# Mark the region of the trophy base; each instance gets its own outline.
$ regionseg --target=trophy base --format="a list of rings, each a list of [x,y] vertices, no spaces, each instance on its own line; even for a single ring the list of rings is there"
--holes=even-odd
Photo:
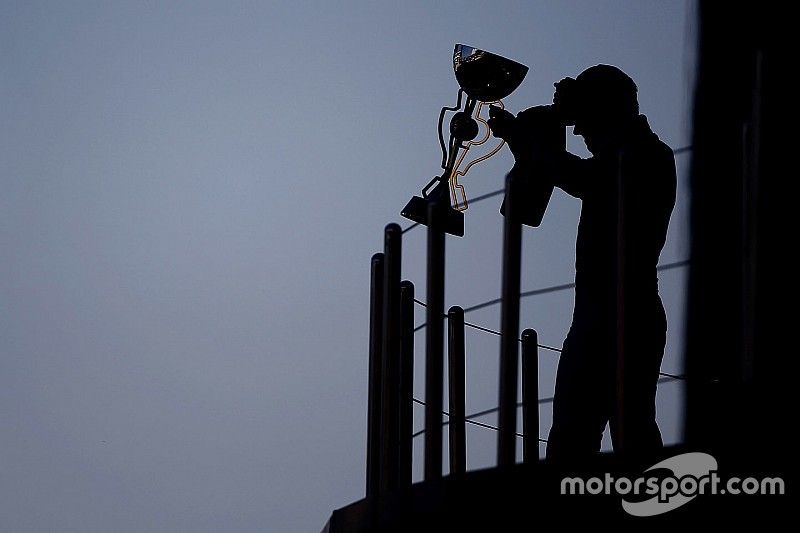
[[[428,207],[430,203],[430,199],[425,199],[415,195],[402,210],[401,215],[408,219],[423,225],[428,225]],[[464,234],[464,217],[463,212],[456,210],[448,206],[445,232],[452,235],[462,237]]]

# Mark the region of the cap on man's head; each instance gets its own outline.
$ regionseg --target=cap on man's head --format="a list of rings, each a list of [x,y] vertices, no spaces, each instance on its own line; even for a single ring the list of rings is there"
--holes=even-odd
[[[581,111],[587,115],[598,117],[619,117],[636,116],[640,112],[637,97],[638,89],[634,81],[620,69],[614,66],[601,64],[593,66],[583,71],[576,79],[581,101]]]

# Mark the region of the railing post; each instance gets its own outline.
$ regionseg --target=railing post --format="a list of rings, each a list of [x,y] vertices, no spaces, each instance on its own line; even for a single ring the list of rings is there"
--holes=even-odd
[[[383,382],[381,398],[382,405],[381,428],[381,463],[380,486],[382,491],[393,490],[398,487],[399,473],[399,387],[400,331],[400,285],[401,263],[401,244],[402,232],[399,225],[394,223],[386,225],[384,237],[384,257],[382,340],[382,378]]]
[[[414,283],[406,280],[401,283],[400,290],[401,326],[400,337],[400,372],[399,446],[399,486],[406,487],[411,485],[412,478],[413,456],[412,438],[413,432],[413,387],[414,365]]]
[[[522,391],[523,413],[523,462],[531,464],[538,462],[539,438],[538,373],[538,339],[537,332],[532,329],[525,329],[521,335],[522,353]]]
[[[499,401],[498,430],[498,445],[497,450],[499,467],[513,465],[516,461],[515,441],[516,435],[516,405],[517,399],[519,312],[521,261],[521,250],[522,230],[516,210],[517,198],[517,187],[516,173],[512,171],[506,176],[506,203],[504,223],[501,324]]]
[[[432,201],[428,207],[426,297],[427,301],[426,314],[426,346],[425,409],[425,450],[424,479],[428,480],[442,478],[442,415],[443,393],[443,359],[444,337],[443,329],[444,311],[445,238],[446,206]]]
[[[465,350],[464,327],[464,312],[461,307],[453,306],[448,310],[448,361],[449,375],[448,379],[449,387],[449,436],[450,474],[461,474],[466,472],[466,441],[465,418]]]
[[[616,251],[616,404],[615,408],[616,420],[616,436],[614,449],[617,454],[622,456],[626,455],[627,449],[625,414],[626,416],[625,403],[626,386],[627,380],[625,374],[625,355],[626,351],[625,312],[626,289],[625,284],[626,277],[625,266],[627,254],[625,237],[626,229],[625,214],[627,195],[624,189],[625,182],[622,169],[623,163],[623,152],[619,151],[617,157],[617,190]]]
[[[382,348],[382,332],[384,253],[377,253],[372,256],[371,262],[370,283],[369,361],[368,413],[366,483],[366,493],[367,497],[377,495],[380,486],[381,444],[381,428]]]

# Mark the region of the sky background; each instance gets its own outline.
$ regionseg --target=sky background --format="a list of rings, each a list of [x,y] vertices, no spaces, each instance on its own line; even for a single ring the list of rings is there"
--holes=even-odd
[[[693,1],[455,2],[227,2],[64,2],[0,1],[0,485],[0,530],[17,532],[260,531],[320,531],[332,510],[363,497],[365,469],[369,263],[372,254],[382,249],[384,224],[402,221],[398,211],[440,170],[436,123],[440,107],[454,104],[457,90],[451,64],[453,44],[460,42],[499,53],[532,67],[526,79],[505,105],[514,112],[552,99],[553,82],[598,63],[616,64],[638,82],[641,108],[660,137],[675,149],[689,144],[695,30]],[[447,305],[469,306],[500,296],[501,221],[498,196],[467,210],[465,238],[447,237]],[[523,291],[572,281],[579,202],[557,191],[540,228],[524,230]],[[496,406],[498,338],[467,330],[467,411]],[[572,292],[567,291],[522,300],[522,327],[536,327],[542,343],[560,346],[571,320]],[[684,275],[680,268],[661,273],[661,291],[670,321],[664,372],[681,372]],[[661,263],[687,259],[687,156],[678,156],[679,196]],[[471,198],[499,188],[513,160],[506,149],[462,179]],[[425,231],[417,228],[404,236],[403,277],[416,282],[418,297],[424,300]],[[659,390],[659,421],[667,443],[680,440],[681,385],[664,383]],[[468,468],[493,466],[496,434],[468,425]],[[540,395],[551,395],[557,354],[541,351]],[[417,336],[416,397],[423,399],[424,333]],[[467,314],[467,320],[497,329],[498,306]],[[587,156],[581,138],[569,135],[569,149]],[[549,405],[542,406],[542,437],[550,428]],[[421,438],[416,442],[417,480],[421,475]]]

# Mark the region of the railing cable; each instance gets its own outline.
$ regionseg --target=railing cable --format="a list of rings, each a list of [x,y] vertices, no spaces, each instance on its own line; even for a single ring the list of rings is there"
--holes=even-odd
[[[497,412],[499,410],[498,406],[469,414],[465,418],[466,422],[497,431],[497,428],[488,424],[479,423],[473,419]],[[662,373],[662,377],[658,379],[657,384],[669,382],[685,380],[683,376]],[[536,402],[540,405],[554,402],[554,397],[550,397],[541,398]],[[424,434],[425,430],[422,429],[412,433],[412,439]],[[424,401],[413,397],[414,404],[425,405]],[[450,424],[449,419],[442,422],[443,427]],[[524,403],[520,402],[515,405],[518,408],[522,407]],[[450,414],[446,411],[441,412],[449,418]],[[548,442],[540,438],[539,442]],[[517,434],[520,438],[525,435]]]
[[[500,189],[479,196],[473,199],[469,200],[469,204],[474,204],[493,197],[505,193],[504,189]],[[691,151],[692,146],[686,146],[673,150],[673,154],[677,155],[686,152]],[[420,223],[414,223],[402,230],[403,235],[404,234],[409,231],[420,225]]]

